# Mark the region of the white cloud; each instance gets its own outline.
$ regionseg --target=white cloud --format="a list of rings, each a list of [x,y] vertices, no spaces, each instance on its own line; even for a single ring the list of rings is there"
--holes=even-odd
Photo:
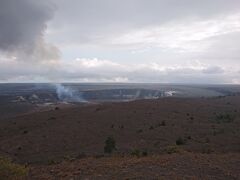
[[[85,59],[77,58],[76,60],[76,64],[77,64],[86,68],[93,68],[97,67],[110,66],[118,66],[119,64],[111,62],[111,61],[104,60],[100,60],[96,58],[90,59]]]
[[[203,64],[197,61],[181,65],[176,64],[171,66],[165,66],[155,62],[147,63],[143,64],[119,63],[107,60],[101,60],[96,58],[92,59],[78,58],[76,60],[68,61],[48,62],[31,64],[14,60],[10,60],[0,59],[0,81],[17,82],[21,81],[22,82],[60,82],[64,81],[71,82],[151,82],[186,83],[238,83],[239,72],[234,71],[229,71],[221,67],[208,65],[209,64]],[[5,71],[6,66],[11,66],[11,71]]]
[[[143,53],[145,48],[148,49],[151,47],[159,47],[169,51],[188,52],[197,52],[206,51],[212,43],[211,38],[235,32],[240,32],[240,14],[239,13],[231,15],[225,17],[221,16],[206,20],[192,19],[186,19],[174,22],[166,23],[159,26],[147,27],[140,29],[135,29],[125,34],[120,35],[116,38],[112,37],[110,38],[109,43],[116,46],[124,46],[136,49],[137,46]]]

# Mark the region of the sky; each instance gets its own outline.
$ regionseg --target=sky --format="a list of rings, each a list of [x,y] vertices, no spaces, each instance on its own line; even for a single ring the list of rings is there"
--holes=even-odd
[[[174,83],[219,84],[240,84],[240,0],[203,0],[199,1],[187,0],[69,0],[0,0],[0,82],[4,83],[19,82],[104,82]]]

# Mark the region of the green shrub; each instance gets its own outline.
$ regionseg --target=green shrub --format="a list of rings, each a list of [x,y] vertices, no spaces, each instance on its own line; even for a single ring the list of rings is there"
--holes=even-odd
[[[17,164],[16,164],[12,162],[8,159],[6,158],[0,157],[0,179],[23,179],[27,177],[28,173],[28,168],[27,168],[24,166]]]
[[[136,149],[134,149],[131,153],[132,156],[140,157],[144,157],[148,155],[148,152],[145,150],[141,152],[140,150]]]
[[[109,153],[109,154],[113,152],[113,150],[117,149],[116,148],[115,145],[116,147],[116,143],[113,137],[108,137],[105,142],[104,151],[105,153]]]
[[[47,161],[48,165],[53,165],[58,163],[54,160],[52,159],[51,159],[50,159]]]
[[[184,145],[185,143],[185,142],[180,136],[176,141],[176,145]]]
[[[133,156],[135,156],[140,157],[141,155],[141,154],[140,150],[136,149],[132,151],[131,154]]]
[[[234,115],[226,113],[222,114],[220,114],[216,115],[215,120],[215,122],[220,123],[229,123],[233,121],[235,117],[234,116]]]

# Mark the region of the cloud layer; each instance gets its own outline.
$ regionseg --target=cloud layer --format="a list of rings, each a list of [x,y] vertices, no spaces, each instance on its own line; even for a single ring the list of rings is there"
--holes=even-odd
[[[171,66],[163,66],[157,63],[137,64],[120,64],[108,60],[90,59],[78,59],[68,62],[54,62],[56,61],[38,63],[38,66],[24,62],[15,60],[6,60],[4,65],[3,60],[0,69],[0,81],[15,82],[50,82],[54,83],[59,82],[146,82],[155,83],[159,82],[166,83],[239,83],[238,79],[240,76],[240,72],[232,71],[217,66],[213,66],[206,64],[202,64],[199,62],[193,62],[181,66],[177,65]],[[11,72],[7,71],[7,66],[11,66]]]
[[[0,5],[0,82],[106,82],[151,82],[184,83],[240,83],[240,15],[239,10],[240,0],[204,0],[200,1],[184,0],[126,0],[122,1],[114,0],[68,0],[44,0],[40,1],[28,0],[1,0]]]

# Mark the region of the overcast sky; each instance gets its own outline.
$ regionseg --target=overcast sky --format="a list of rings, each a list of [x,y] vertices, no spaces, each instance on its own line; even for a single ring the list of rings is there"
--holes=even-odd
[[[175,83],[229,83],[240,84],[240,0],[203,0],[199,1],[187,0],[43,0],[39,1],[33,0],[0,0],[0,82],[144,82]]]

